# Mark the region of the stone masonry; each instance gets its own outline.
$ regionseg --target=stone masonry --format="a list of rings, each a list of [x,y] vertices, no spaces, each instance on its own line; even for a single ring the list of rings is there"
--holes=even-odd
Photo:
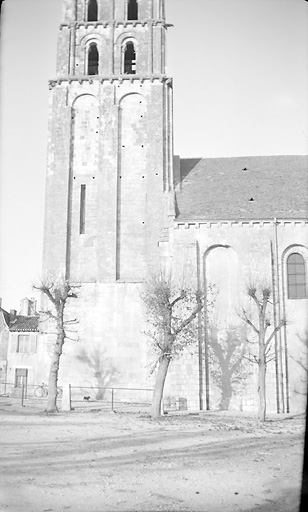
[[[159,267],[159,240],[170,221],[170,195],[172,188],[172,81],[165,73],[165,35],[164,2],[160,0],[138,0],[138,19],[130,20],[127,0],[98,0],[97,20],[89,21],[88,2],[81,0],[63,0],[63,19],[59,31],[57,77],[50,81],[50,111],[43,271],[49,274],[61,272],[79,287],[79,297],[68,313],[79,319],[78,344],[67,343],[60,377],[71,382],[82,381],[84,372],[80,369],[80,355],[85,349],[107,359],[111,368],[116,368],[113,380],[120,385],[146,385],[148,377],[147,344],[142,333],[145,329],[140,298],[142,282],[150,270]],[[93,44],[98,54],[95,72],[90,67],[89,61]],[[133,45],[135,54],[129,63],[128,45]]]
[[[287,317],[288,323],[275,340],[277,351],[267,370],[268,408],[275,412],[278,398],[281,411],[301,411],[305,405],[304,389],[307,376],[300,362],[304,353],[302,340],[307,339],[307,268],[308,262],[307,177],[307,157],[296,156],[248,157],[216,159],[181,159],[173,156],[173,99],[172,80],[165,72],[166,25],[164,0],[63,0],[62,22],[59,29],[57,68],[57,76],[50,81],[49,126],[43,265],[43,272],[52,275],[60,272],[78,286],[78,298],[70,302],[66,315],[79,321],[71,338],[66,341],[62,358],[59,384],[68,382],[74,386],[90,386],[149,387],[153,382],[149,369],[153,359],[145,332],[147,328],[141,295],[144,279],[163,265],[190,286],[200,286],[207,295],[210,284],[215,286],[216,294],[211,318],[199,319],[198,343],[171,363],[165,389],[165,401],[170,407],[196,409],[218,406],[221,391],[206,363],[205,351],[209,349],[208,330],[212,321],[222,336],[239,324],[239,311],[246,302],[245,288],[249,282],[270,283],[275,295],[275,326],[279,318]],[[250,366],[244,381],[235,383],[230,407],[242,410],[255,410],[257,403],[257,368]],[[38,344],[36,370],[28,380],[46,381],[52,333],[42,334]],[[300,286],[305,287],[304,294],[294,298],[289,293],[290,279],[289,258],[294,253],[301,263]],[[247,347],[246,333],[241,342]]]

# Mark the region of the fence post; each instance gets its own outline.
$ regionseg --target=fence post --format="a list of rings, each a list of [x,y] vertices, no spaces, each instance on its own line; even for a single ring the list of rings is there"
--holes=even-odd
[[[111,399],[111,409],[113,412],[114,408],[114,388],[112,388]]]
[[[23,408],[24,406],[24,378],[22,375],[21,380],[21,386],[22,384],[21,388],[22,386],[21,393],[21,404]]]
[[[71,386],[69,383],[65,383],[63,386],[63,391],[61,409],[63,411],[71,411]]]

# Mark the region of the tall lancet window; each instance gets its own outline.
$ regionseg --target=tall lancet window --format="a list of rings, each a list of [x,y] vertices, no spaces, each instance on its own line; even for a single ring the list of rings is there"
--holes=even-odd
[[[135,50],[134,45],[132,42],[128,42],[125,47],[124,56],[124,73],[127,74],[135,74],[136,72],[136,54]]]
[[[97,21],[98,19],[98,9],[97,0],[88,0],[87,13],[87,21]]]
[[[305,263],[304,259],[302,255],[298,253],[293,253],[288,257],[287,262],[287,274],[288,296],[289,299],[302,299],[307,297],[306,286],[306,274]]]
[[[130,20],[138,20],[138,1],[136,0],[128,0],[127,9],[127,19]]]
[[[96,44],[92,43],[89,48],[88,53],[88,75],[96,75],[98,74],[99,60],[99,56]]]

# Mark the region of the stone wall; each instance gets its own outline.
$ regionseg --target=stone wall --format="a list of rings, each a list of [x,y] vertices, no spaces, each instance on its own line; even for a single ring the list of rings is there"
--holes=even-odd
[[[179,275],[186,275],[194,283],[198,277],[202,286],[214,285],[214,308],[209,313],[209,318],[222,334],[230,326],[243,326],[241,311],[243,307],[257,324],[255,307],[250,303],[245,291],[247,286],[251,283],[272,285],[272,274],[270,241],[275,245],[275,229],[273,221],[246,222],[210,222],[183,224],[175,223],[174,240],[170,249],[173,254],[173,266]],[[307,299],[288,299],[286,281],[286,257],[292,252],[300,252],[308,265],[307,232],[307,222],[280,221],[277,227],[278,269],[274,250],[274,266],[276,303],[276,313],[278,318],[287,317],[287,326],[279,331],[277,336],[278,350],[278,360],[280,407],[287,410],[288,396],[291,412],[305,409],[305,386],[307,373],[299,362],[305,360],[307,353],[304,342],[307,338]],[[197,388],[199,389],[198,378],[199,370],[197,348],[194,355],[188,352],[181,358],[171,365],[166,392],[186,398],[188,405],[198,404]],[[248,411],[255,410],[257,406],[257,364],[249,364],[244,386],[235,385],[236,392],[231,402],[231,407]],[[270,361],[267,370],[267,398],[268,410],[276,411],[276,372],[275,361]],[[210,382],[210,401],[213,407],[218,405],[221,394],[211,375]],[[273,326],[273,309],[271,303],[268,308],[269,317]],[[205,397],[205,377],[201,385],[203,398]],[[247,330],[247,336],[252,341],[256,340]],[[271,333],[272,327],[267,332]]]
[[[98,8],[98,20],[113,20],[113,19],[121,21],[127,19],[127,6],[128,0],[102,0],[97,0]],[[82,21],[87,21],[87,0],[62,0],[62,18],[63,22],[69,22],[73,20]],[[154,18],[163,19],[165,10],[164,5],[164,0],[138,0],[138,19],[142,20]]]
[[[151,261],[153,267],[158,261],[158,241],[164,228],[168,225],[166,189],[170,187],[172,172],[170,156],[166,151],[165,139],[170,138],[171,122],[166,98],[170,97],[170,86],[166,82],[145,80],[142,84],[137,80],[132,83],[128,81],[115,81],[111,84],[107,81],[60,83],[52,87],[51,117],[54,121],[49,124],[49,138],[45,217],[44,268],[50,272],[65,269],[72,280],[78,282],[113,281],[117,278],[139,279],[145,275],[146,262]],[[85,199],[85,233],[80,233],[81,185],[86,186]],[[120,265],[121,256],[125,266],[135,268],[129,276],[126,270],[121,276]]]

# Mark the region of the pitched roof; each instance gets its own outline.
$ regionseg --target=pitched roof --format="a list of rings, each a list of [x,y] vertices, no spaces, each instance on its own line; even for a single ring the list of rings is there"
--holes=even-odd
[[[14,320],[10,323],[9,330],[12,332],[37,332],[38,330],[38,325],[39,317],[37,316],[27,316],[17,315]]]
[[[3,315],[4,320],[7,325],[8,326],[10,322],[10,314],[2,308],[0,306],[0,310]]]
[[[196,220],[200,219],[232,220],[282,218],[289,219],[308,219],[308,156],[267,156],[263,157],[242,157],[195,159],[180,159],[181,180],[176,188],[177,220]]]

